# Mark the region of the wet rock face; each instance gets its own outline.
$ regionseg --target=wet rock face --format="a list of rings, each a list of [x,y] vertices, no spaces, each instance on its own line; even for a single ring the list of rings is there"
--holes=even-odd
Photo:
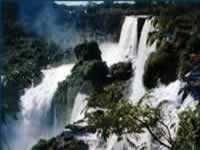
[[[101,59],[101,53],[96,42],[87,42],[89,43],[85,43],[78,45],[75,49],[75,54],[78,60],[76,64],[73,68],[70,76],[68,76],[66,80],[59,84],[58,89],[53,98],[53,105],[52,105],[56,110],[56,117],[61,127],[65,127],[64,126],[70,119],[72,110],[76,96],[79,92],[87,94],[95,90],[100,88],[105,84],[109,70],[105,63]]]
[[[84,79],[89,80],[91,80],[93,82],[103,82],[105,81],[107,76],[109,72],[108,68],[104,62],[100,61],[91,61],[93,62],[88,62],[83,73],[84,75]]]
[[[116,64],[115,64],[111,66],[110,70],[111,74],[113,80],[127,80],[131,78],[132,76],[132,64],[131,62],[125,63],[127,62],[121,62]]]
[[[167,85],[172,82],[176,80],[178,77],[179,58],[179,55],[176,53],[169,52],[165,51],[157,51],[152,53],[148,59],[145,64],[143,79],[144,86],[148,89],[150,89],[155,88],[158,84],[160,82],[163,84]]]
[[[145,22],[146,18],[138,18],[138,34],[137,38],[140,39],[141,34],[143,26]]]
[[[82,141],[80,140],[75,139],[74,137],[69,135],[65,135],[63,132],[62,134],[47,141],[45,140],[41,140],[31,149],[34,150],[88,150],[89,148],[89,146]]]
[[[79,60],[101,60],[101,51],[100,51],[97,43],[95,42],[91,42],[87,43],[84,43],[77,46],[74,51],[75,51],[76,58]]]

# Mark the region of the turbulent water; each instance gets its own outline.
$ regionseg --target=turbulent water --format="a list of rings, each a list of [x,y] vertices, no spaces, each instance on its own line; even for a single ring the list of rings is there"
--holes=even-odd
[[[153,31],[153,28],[151,24],[152,19],[147,19],[145,22],[145,23],[142,30],[140,41],[138,49],[138,54],[137,54],[135,62],[133,62],[133,66],[135,67],[135,71],[132,85],[131,98],[133,101],[137,101],[138,100],[145,94],[145,90],[143,84],[143,80],[144,66],[147,59],[152,52],[155,51],[155,44],[151,45],[153,46],[148,46],[147,44],[148,34]]]
[[[145,63],[151,53],[156,50],[155,43],[151,46],[147,45],[148,34],[154,30],[154,29],[151,23],[152,19],[146,19],[145,23],[144,23],[140,39],[137,39],[137,30],[138,18],[129,16],[125,20],[122,29],[119,44],[112,45],[112,44],[103,45],[103,52],[107,47],[109,50],[113,48],[114,52],[107,52],[104,59],[108,64],[112,64],[121,61],[131,61],[133,66],[134,74],[132,80],[132,85],[130,88],[130,101],[134,104],[142,100],[144,105],[149,105],[152,107],[156,107],[159,105],[161,109],[162,117],[164,123],[168,126],[171,133],[172,138],[175,137],[178,126],[179,121],[178,117],[178,113],[188,108],[194,108],[197,102],[189,95],[184,102],[185,103],[181,103],[181,95],[178,95],[179,90],[184,86],[182,82],[178,80],[172,83],[167,86],[161,85],[151,91],[146,91],[143,84],[143,79],[144,69]],[[107,146],[100,149],[113,150],[121,150],[125,149],[130,150],[138,150],[145,148],[149,150],[153,149],[160,150],[166,150],[166,148],[155,142],[149,133],[147,132],[141,134],[134,134],[124,135],[123,141],[117,141],[117,137],[114,135],[109,138],[107,142]],[[161,139],[164,143],[168,144],[165,139]],[[114,57],[109,57],[109,55],[112,56]],[[138,48],[136,47],[138,43]],[[114,56],[117,55],[117,57]],[[163,130],[166,131],[166,129]]]
[[[130,16],[126,17],[122,27],[119,43],[117,43],[105,42],[100,44],[100,48],[102,52],[102,57],[105,62],[106,60],[107,65],[110,66],[121,61],[131,61],[135,59],[137,53],[137,49],[138,39],[137,40],[138,32],[137,34],[138,25],[137,18],[135,17]]]
[[[76,96],[74,105],[71,117],[71,123],[73,123],[84,118],[84,108],[85,108],[87,104],[85,100],[85,99],[87,96],[83,94],[79,93],[78,94],[77,96]]]
[[[57,133],[53,132],[59,130],[54,130],[54,116],[52,111],[51,106],[52,99],[56,90],[58,86],[58,83],[62,81],[69,75],[73,65],[71,64],[67,65],[62,65],[58,67],[45,70],[42,71],[44,75],[42,82],[39,85],[35,87],[33,86],[25,90],[25,94],[21,97],[21,101],[22,111],[19,117],[20,119],[12,124],[9,128],[15,130],[15,133],[9,137],[9,134],[8,136],[9,140],[8,140],[12,148],[15,148],[10,150],[26,150],[30,149],[32,145],[40,139],[40,137],[50,137],[54,134],[56,134]]]
[[[119,43],[101,43],[100,48],[102,52],[103,60],[110,66],[115,63],[122,61],[131,61],[133,66],[134,74],[131,81],[132,83],[130,89],[130,101],[134,104],[140,100],[145,104],[151,105],[153,107],[160,105],[163,118],[164,121],[169,127],[173,125],[170,129],[173,138],[175,136],[178,126],[178,119],[177,114],[189,107],[195,107],[195,102],[191,96],[187,97],[184,103],[180,103],[181,95],[178,95],[178,91],[183,87],[183,83],[178,80],[172,83],[167,86],[161,85],[151,91],[146,91],[144,87],[142,79],[143,77],[145,63],[151,53],[156,50],[155,45],[150,46],[146,45],[149,32],[154,30],[151,23],[152,19],[146,19],[139,40],[138,37],[138,17],[134,16],[127,16],[125,19],[121,32]],[[9,140],[14,150],[27,150],[41,137],[49,137],[55,134],[54,129],[56,128],[54,115],[51,103],[54,95],[58,86],[58,83],[62,81],[69,75],[73,65],[63,65],[58,67],[49,69],[43,71],[44,77],[41,83],[37,86],[26,89],[25,94],[21,97],[22,111],[20,120],[15,123],[13,128],[18,132],[13,136]],[[82,139],[89,144],[91,150],[125,150],[123,149],[139,150],[146,146],[148,150],[154,149],[159,150],[165,150],[165,148],[154,142],[148,132],[136,135],[134,134],[124,135],[123,141],[117,141],[117,136],[113,135],[108,139],[107,143],[103,143],[95,134],[87,135],[78,138]],[[84,117],[84,108],[86,105],[85,99],[86,95],[79,93],[76,97],[71,117],[71,123],[78,121]],[[166,140],[162,139],[164,143],[168,143]]]

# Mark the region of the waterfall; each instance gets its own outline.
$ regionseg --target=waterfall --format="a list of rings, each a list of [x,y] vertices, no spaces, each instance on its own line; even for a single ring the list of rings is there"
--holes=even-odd
[[[40,84],[35,87],[33,86],[25,90],[25,94],[21,97],[21,102],[22,110],[19,118],[20,118],[17,122],[12,124],[13,128],[15,128],[16,132],[16,138],[12,136],[9,140],[11,146],[15,148],[14,150],[26,150],[30,149],[33,144],[38,141],[41,137],[45,138],[50,137],[54,134],[53,123],[54,123],[52,111],[51,107],[52,99],[56,90],[58,86],[58,83],[64,80],[70,73],[73,66],[72,64],[67,64],[69,65],[62,65],[58,67],[45,70],[42,71],[43,75],[44,75],[43,79]]]
[[[173,82],[166,86],[162,84],[155,88],[149,93],[145,90],[143,83],[144,66],[146,61],[152,52],[156,51],[155,43],[151,46],[146,45],[148,34],[154,29],[151,23],[152,19],[146,19],[142,29],[140,39],[138,39],[138,17],[134,16],[127,16],[125,19],[121,31],[119,43],[101,43],[100,46],[102,53],[103,60],[106,61],[108,66],[123,61],[130,61],[132,62],[134,74],[131,81],[132,83],[130,89],[130,101],[134,104],[141,100],[142,103],[150,105],[154,107],[160,106],[163,119],[168,126],[175,125],[170,130],[172,134],[172,137],[175,137],[179,122],[178,113],[188,108],[195,107],[196,103],[190,95],[186,99],[184,103],[180,103],[181,97],[178,93],[183,86],[183,83],[179,80]],[[54,122],[55,118],[54,113],[55,109],[52,109],[52,99],[58,87],[58,83],[64,80],[69,75],[70,75],[73,64],[66,65],[62,65],[58,67],[41,71],[44,75],[42,82],[35,87],[33,86],[25,90],[25,92],[21,99],[22,112],[20,113],[19,120],[11,124],[11,129],[15,129],[16,134],[9,136],[10,145],[16,149],[13,150],[29,150],[33,144],[34,144],[41,138],[47,138],[56,134],[59,129],[54,130],[55,126]],[[159,144],[154,143],[151,136],[147,131],[141,134],[128,134],[124,135],[122,141],[117,141],[117,135],[111,135],[106,144],[104,143],[97,137],[97,134],[88,134],[77,137],[89,144],[90,150],[125,150],[123,149],[131,150],[142,149],[146,146],[149,150],[153,149],[158,150],[167,150]],[[79,93],[76,96],[72,111],[70,123],[73,123],[85,117],[83,112],[86,105],[86,95]],[[145,94],[149,94],[150,97],[146,98]],[[160,139],[165,143],[166,143],[166,139]]]
[[[151,105],[151,107],[156,107],[159,105],[161,109],[162,117],[164,123],[168,126],[171,133],[172,138],[176,137],[176,132],[178,128],[179,119],[178,117],[178,113],[188,108],[195,107],[197,103],[197,102],[193,101],[195,100],[190,96],[187,97],[183,104],[179,103],[181,102],[181,97],[182,96],[178,95],[179,90],[183,87],[183,83],[181,81],[177,80],[178,81],[173,82],[166,86],[164,85],[159,85],[157,88],[153,89],[149,96],[152,98],[146,98],[144,97],[142,103]],[[139,42],[138,52],[136,58],[133,62],[133,65],[135,68],[131,89],[131,94],[130,98],[133,103],[134,104],[138,102],[145,94],[148,94],[144,87],[143,83],[143,79],[144,69],[145,63],[148,58],[150,54],[156,50],[155,43],[151,46],[147,45],[148,34],[154,30],[154,29],[151,23],[152,19],[146,19],[145,24],[144,24]],[[137,138],[131,134],[132,135],[126,135],[126,138],[137,146],[139,149],[145,146],[149,149],[155,149],[166,150],[166,148],[162,146],[157,143],[155,144],[152,140],[152,139],[151,135],[147,132],[145,132],[145,133],[137,135]],[[168,142],[164,139],[160,139],[165,143],[167,143]]]
[[[120,43],[115,43],[105,42],[100,44],[100,48],[102,52],[102,56],[103,60],[107,63],[108,66],[110,66],[121,61],[130,61],[134,59],[136,55],[137,51],[137,47],[138,39],[137,40],[138,32],[138,18],[133,16],[127,16],[124,21],[123,25],[122,26],[119,42]]]
[[[155,51],[155,44],[151,45],[153,46],[148,46],[147,44],[148,34],[153,31],[153,28],[151,24],[152,19],[146,19],[145,23],[143,27],[140,40],[138,49],[138,53],[135,61],[133,64],[134,68],[135,66],[135,71],[132,85],[131,92],[131,100],[136,101],[140,99],[145,93],[145,90],[143,84],[143,80],[144,66],[147,59],[152,52]]]
[[[137,50],[137,46],[138,26],[138,18],[136,17],[128,16],[127,18],[126,16],[124,23],[122,27],[119,43],[120,51],[120,55],[125,58],[133,59],[136,54]]]
[[[111,57],[106,57],[105,60],[112,64],[114,62],[116,63],[120,61],[127,61],[126,56],[129,56],[132,62],[134,73],[132,80],[132,84],[130,88],[131,95],[130,99],[133,104],[137,103],[143,96],[142,103],[145,104],[151,105],[151,107],[155,107],[160,106],[163,120],[166,125],[170,127],[169,129],[171,133],[172,138],[175,138],[178,127],[179,120],[178,115],[180,112],[189,108],[194,108],[197,104],[191,96],[189,95],[186,99],[182,105],[181,100],[181,95],[178,94],[179,90],[184,86],[182,82],[178,80],[173,82],[166,86],[164,85],[160,85],[152,90],[148,98],[145,97],[146,94],[148,94],[144,87],[143,82],[143,78],[145,63],[148,58],[152,52],[156,51],[156,42],[151,46],[147,45],[148,34],[154,30],[154,29],[151,23],[152,19],[146,19],[140,36],[138,48],[137,47],[137,43],[138,39],[136,38],[137,30],[137,17],[126,17],[122,29],[119,43],[115,50],[117,51],[115,53],[119,56],[115,57],[114,52],[108,52],[106,53]],[[132,149],[130,150],[142,149],[145,147],[150,150],[151,149],[155,149],[166,150],[166,148],[157,143],[154,142],[149,132],[146,132],[142,134],[130,134],[124,135],[122,141],[117,141],[117,136],[113,135],[108,139],[106,148],[102,148],[100,149],[113,150],[113,149],[117,150],[128,149],[126,150]],[[106,50],[111,51],[113,45]],[[165,143],[167,143],[166,139],[160,139]],[[129,145],[131,141],[132,145]],[[114,59],[115,61],[111,60]]]
[[[84,108],[85,108],[87,104],[85,99],[86,97],[86,95],[79,93],[78,93],[75,99],[75,103],[74,104],[72,113],[71,118],[71,123],[75,122],[84,118]]]

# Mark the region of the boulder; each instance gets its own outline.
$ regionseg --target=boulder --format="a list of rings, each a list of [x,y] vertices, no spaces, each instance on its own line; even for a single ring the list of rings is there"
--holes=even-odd
[[[73,107],[74,101],[78,93],[81,93],[88,94],[92,92],[97,89],[101,89],[103,86],[107,81],[107,76],[109,72],[109,70],[105,63],[101,59],[101,53],[96,42],[89,42],[91,43],[81,44],[75,48],[76,56],[78,58],[78,62],[76,64],[73,68],[70,76],[68,76],[66,80],[59,84],[58,89],[55,94],[53,98],[53,106],[55,107],[56,111],[56,117],[61,127],[66,124],[69,120],[71,112]]]
[[[62,134],[47,141],[45,140],[40,140],[36,145],[32,147],[32,150],[88,150],[89,148],[89,146],[82,141],[74,138],[73,136],[65,135],[63,132]]]
[[[74,50],[76,57],[79,60],[101,60],[101,52],[99,48],[97,43],[93,41],[92,42],[88,42],[78,45]]]
[[[127,80],[131,78],[132,76],[132,72],[133,74],[132,69],[132,63],[130,62],[122,62],[115,64],[111,66],[110,70],[112,79],[115,80]]]
[[[96,60],[95,61],[87,62],[83,63],[85,64],[85,66],[83,70],[83,75],[84,79],[93,81],[94,82],[103,82],[105,81],[107,76],[109,72],[109,70],[105,62],[100,61]]]

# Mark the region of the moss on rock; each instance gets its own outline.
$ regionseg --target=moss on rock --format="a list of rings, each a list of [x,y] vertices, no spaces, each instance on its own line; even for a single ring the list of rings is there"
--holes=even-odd
[[[89,146],[82,141],[80,140],[75,139],[74,137],[69,135],[65,135],[65,133],[62,133],[62,134],[49,140],[45,140],[41,139],[35,146],[33,146],[32,150],[88,150],[89,148]]]
[[[178,76],[179,54],[178,56],[177,53],[162,51],[156,51],[158,52],[153,52],[150,56],[145,65],[145,69],[143,77],[144,86],[149,89],[156,87],[159,81],[162,83],[167,85],[168,84],[171,82],[176,80]]]
[[[109,74],[109,70],[105,63],[101,59],[100,53],[101,55],[101,53],[96,42],[87,42],[89,43],[85,43],[78,45],[75,49],[75,51],[78,61],[71,71],[71,75],[66,78],[66,80],[59,84],[58,89],[53,98],[54,107],[57,109],[56,114],[57,118],[61,124],[61,127],[65,125],[66,121],[69,121],[70,115],[73,107],[74,101],[76,97],[79,92],[82,93],[88,94],[94,91],[94,90],[101,89],[103,86],[107,81],[107,75]]]
[[[74,49],[76,57],[79,60],[85,60],[83,61],[90,60],[101,60],[101,51],[99,49],[98,44],[94,41],[92,42],[87,42],[79,45]]]
[[[123,62],[119,62],[119,63],[112,65],[110,69],[111,75],[112,80],[118,81],[123,80],[127,80],[131,78],[132,76],[132,63],[130,62],[127,63]]]

